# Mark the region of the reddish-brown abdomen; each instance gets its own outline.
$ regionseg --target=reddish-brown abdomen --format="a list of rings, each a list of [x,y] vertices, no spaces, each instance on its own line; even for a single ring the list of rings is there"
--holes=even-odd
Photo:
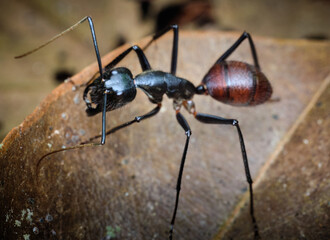
[[[203,78],[202,83],[206,85],[207,93],[217,100],[227,104],[242,106],[255,105],[260,104],[268,100],[272,93],[272,87],[264,74],[253,66],[246,63],[235,61],[230,61],[226,62],[223,62],[219,64],[215,64]]]

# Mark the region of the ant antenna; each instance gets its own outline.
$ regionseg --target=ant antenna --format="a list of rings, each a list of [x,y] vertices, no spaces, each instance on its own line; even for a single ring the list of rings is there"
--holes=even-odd
[[[102,67],[101,60],[97,43],[94,27],[91,17],[87,16],[86,16],[75,24],[70,27],[62,32],[55,36],[45,43],[25,53],[14,57],[16,59],[22,58],[31,54],[46,46],[62,36],[67,33],[73,30],[79,25],[85,21],[88,20],[92,36],[93,40],[94,47],[98,63],[99,67],[99,71],[102,78],[103,78],[103,72]]]
[[[77,145],[70,147],[60,149],[56,150],[53,151],[42,156],[38,161],[36,165],[36,170],[38,174],[39,171],[39,166],[40,166],[42,161],[48,156],[52,155],[52,154],[65,151],[70,150],[81,148],[88,147],[98,146],[102,146],[102,144],[94,142],[89,142],[91,143],[83,143],[79,145]]]
[[[45,43],[21,55],[15,56],[15,60],[16,59],[22,58],[31,54],[46,46],[62,36],[67,33],[73,30],[82,23],[87,20],[89,24],[93,41],[93,43],[97,59],[99,70],[100,76],[103,82],[103,71],[102,67],[101,58],[99,52],[96,36],[92,19],[90,16],[85,16],[85,17],[73,25],[62,32],[58,34]],[[104,101],[102,115],[102,136],[101,143],[82,143],[82,144],[67,148],[56,150],[45,155],[37,162],[37,171],[43,159],[44,159],[48,156],[58,152],[80,148],[91,146],[95,146],[104,145],[105,141],[106,133],[106,128],[105,124],[106,122],[106,118],[107,96],[108,92],[107,90],[103,93],[104,97]]]

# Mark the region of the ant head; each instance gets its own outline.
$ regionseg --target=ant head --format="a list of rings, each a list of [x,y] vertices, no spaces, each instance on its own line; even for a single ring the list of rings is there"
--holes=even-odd
[[[114,92],[118,95],[122,95],[125,91],[129,91],[132,88],[136,89],[135,88],[134,82],[132,74],[129,69],[122,67],[118,67],[120,68],[115,68],[110,71],[108,71],[104,72],[103,76],[104,80],[104,88],[110,92]]]
[[[87,107],[86,111],[89,116],[94,115],[102,111],[103,101],[104,92],[107,91],[107,111],[111,111],[121,107],[135,99],[136,93],[136,88],[132,74],[129,69],[121,67],[119,68],[115,68],[109,71],[105,71],[103,75],[103,82],[100,77],[87,86],[84,93],[84,99],[86,103]],[[89,100],[87,96],[89,92]],[[94,108],[92,104],[95,106]]]

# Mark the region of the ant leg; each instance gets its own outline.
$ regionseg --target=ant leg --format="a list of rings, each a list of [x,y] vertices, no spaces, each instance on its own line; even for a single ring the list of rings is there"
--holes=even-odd
[[[113,128],[105,133],[105,135],[108,135],[113,133],[123,128],[127,127],[136,122],[139,122],[148,118],[155,116],[159,111],[161,107],[161,103],[158,103],[156,107],[152,110],[146,114],[139,116],[135,117],[134,120],[125,123]],[[87,141],[81,143],[81,144],[74,146],[62,149],[55,150],[55,151],[48,153],[40,158],[38,162],[37,163],[37,172],[38,170],[40,165],[43,159],[44,159],[48,156],[53,154],[56,153],[69,150],[91,146],[98,146],[102,145],[101,143],[91,142],[93,140],[99,138],[103,136],[103,133],[102,135],[98,135],[92,138],[91,138]]]
[[[243,32],[243,33],[235,43],[215,62],[218,63],[225,61],[236,49],[246,38],[248,38],[254,62],[255,67],[260,70],[260,68],[256,51],[252,38],[250,34],[246,32]]]
[[[105,67],[106,71],[110,70],[116,65],[133,50],[135,51],[139,59],[140,64],[143,71],[150,70],[151,68],[149,63],[146,57],[140,47],[136,45],[134,45],[123,52]],[[95,74],[92,79],[91,79],[87,82],[87,86],[84,91],[83,96],[84,101],[87,103],[88,108],[90,111],[91,115],[93,115],[96,113],[100,112],[100,109],[93,108],[91,107],[91,103],[87,101],[87,95],[91,87],[99,84],[99,82],[95,82],[94,80]],[[104,106],[106,106],[106,102],[105,101]]]
[[[123,59],[131,50],[135,51],[139,59],[140,64],[143,71],[149,70],[152,68],[151,67],[145,55],[139,46],[135,45],[129,48],[118,56],[110,63],[105,67],[106,70],[111,69]],[[106,113],[107,99],[107,95],[109,92],[109,90],[105,90],[104,95],[103,105],[102,116],[102,128],[101,145],[105,145],[106,133]],[[95,82],[93,82],[87,86],[84,92],[84,100],[86,96],[86,91],[88,91],[89,87]],[[104,82],[105,81],[101,75],[102,82]]]
[[[150,70],[151,68],[151,67],[143,51],[139,46],[135,45],[131,47],[130,47],[119,55],[111,62],[104,68],[107,70],[111,69],[114,67],[125,57],[133,50],[135,51],[139,59],[140,64],[143,71]]]
[[[109,135],[123,128],[130,126],[131,124],[141,122],[141,121],[146,119],[152,117],[158,113],[161,107],[161,103],[159,103],[155,108],[146,114],[139,116],[136,117],[132,120],[123,124],[117,126],[111,129],[106,132],[106,135]],[[91,138],[87,141],[80,143],[82,144],[86,144],[98,138],[102,137],[102,135],[98,135]]]
[[[176,216],[177,208],[178,208],[179,196],[181,188],[181,184],[184,166],[187,152],[189,143],[189,140],[191,135],[191,131],[189,126],[187,122],[183,116],[180,112],[177,112],[176,115],[177,120],[181,126],[185,131],[186,136],[187,136],[185,145],[181,161],[179,173],[177,181],[176,191],[177,189],[175,205],[172,217],[169,234],[169,239],[172,240],[172,238],[174,226]]]
[[[133,50],[134,50],[138,57],[139,58],[139,62],[143,71],[150,70],[151,70],[151,68],[150,64],[143,51],[139,46],[135,45],[131,47],[130,47],[123,52],[114,59],[108,64],[105,66],[105,70],[110,70],[113,68],[121,61]],[[82,84],[83,86],[87,86],[92,84],[96,77],[98,73],[95,73],[91,79],[86,83]],[[81,86],[80,84],[79,87]]]
[[[97,42],[93,22],[91,17],[87,16],[69,28],[59,34],[55,36],[47,42],[40,46],[26,53],[16,57],[14,58],[20,58],[28,55],[38,50],[54,41],[66,33],[72,30],[85,21],[88,20],[89,25],[93,41],[94,49],[96,54],[99,70],[100,76],[103,82],[104,82],[102,65]],[[106,131],[105,127],[106,115],[106,106],[108,90],[107,90],[103,93],[104,97],[104,103],[102,114],[102,136],[101,143],[99,144],[103,145],[105,142],[105,135]]]
[[[247,181],[249,185],[250,199],[250,213],[254,227],[254,230],[255,238],[258,238],[259,236],[258,226],[254,215],[254,211],[253,192],[252,184],[253,182],[250,173],[246,151],[242,133],[239,126],[238,121],[234,119],[228,119],[217,116],[207,114],[203,114],[195,113],[194,115],[197,120],[203,123],[212,124],[221,124],[232,125],[236,127],[238,133],[241,149],[243,160]]]
[[[174,34],[173,41],[172,55],[171,66],[171,72],[174,76],[176,72],[178,51],[178,25],[171,25],[156,34],[153,37],[143,49],[136,45],[130,47],[119,55],[111,62],[107,65],[105,67],[106,71],[113,68],[122,60],[133,50],[135,51],[139,59],[140,64],[143,71],[149,70],[152,68],[151,67],[143,51],[154,41],[172,29]],[[85,85],[87,85],[92,81],[90,81]]]
[[[159,32],[155,34],[152,38],[143,49],[144,50],[145,50],[150,46],[152,42],[156,40],[163,35],[172,29],[173,29],[173,45],[172,49],[171,66],[171,74],[175,75],[176,73],[177,64],[178,48],[178,25],[174,24],[176,25],[171,25],[165,28]]]
[[[101,143],[99,144],[103,145],[105,144],[106,134],[106,115],[107,99],[107,95],[109,92],[109,90],[105,90],[103,95],[104,95],[103,105],[102,116],[102,132]]]
[[[149,70],[152,68],[151,67],[145,55],[139,46],[135,45],[126,50],[118,56],[110,63],[105,67],[106,70],[111,69],[123,59],[131,50],[135,51],[139,59],[140,64],[143,71]],[[102,116],[102,128],[101,145],[105,145],[106,133],[106,115],[107,99],[107,95],[109,92],[109,90],[105,90],[104,95],[103,105]],[[94,83],[95,82],[91,82],[86,88],[84,92],[84,100],[86,99],[86,95],[88,91],[88,90]],[[105,81],[101,75],[102,82],[104,82]]]

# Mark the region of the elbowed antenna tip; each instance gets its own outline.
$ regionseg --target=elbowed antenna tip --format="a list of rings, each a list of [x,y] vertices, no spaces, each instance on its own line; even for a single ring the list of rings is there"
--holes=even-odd
[[[76,28],[79,24],[83,23],[85,20],[91,18],[88,16],[86,16],[79,21],[70,27],[60,33],[56,35],[48,41],[45,43],[25,53],[14,57],[16,59],[22,58],[31,54],[35,52],[49,44],[65,34],[66,33],[71,31]]]
[[[32,51],[16,56],[14,56],[14,59],[19,59],[24,57],[32,53]]]

